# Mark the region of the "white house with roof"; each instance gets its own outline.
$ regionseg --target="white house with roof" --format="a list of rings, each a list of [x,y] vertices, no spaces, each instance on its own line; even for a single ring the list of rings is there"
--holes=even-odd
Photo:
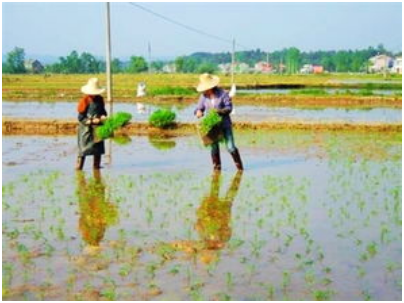
[[[394,60],[393,67],[391,68],[391,72],[393,73],[402,74],[402,57],[400,56],[401,57],[396,57]]]
[[[26,70],[30,73],[41,73],[43,70],[44,72],[44,67],[41,63],[40,61],[36,60],[29,59],[29,60],[24,61],[24,66]]]
[[[174,63],[170,63],[165,65],[164,65],[162,69],[163,72],[166,73],[175,73],[176,71],[176,67]]]
[[[371,64],[369,67],[369,72],[377,73],[384,72],[390,70],[393,66],[394,62],[393,58],[384,54],[383,54],[372,57],[369,60]]]
[[[234,70],[234,72],[237,73],[247,73],[251,71],[251,69],[249,65],[245,63],[241,62],[237,62],[233,64]],[[226,74],[230,74],[231,72],[232,64],[230,63],[225,63],[223,64],[219,64],[218,67],[220,72]]]
[[[259,61],[261,62],[257,62],[254,67],[254,71],[260,73],[269,73],[273,71],[273,67],[271,63],[263,61]]]

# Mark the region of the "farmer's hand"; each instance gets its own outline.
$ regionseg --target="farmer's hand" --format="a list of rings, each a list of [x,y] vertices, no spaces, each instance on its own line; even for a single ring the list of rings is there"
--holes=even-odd
[[[203,116],[203,112],[200,110],[199,109],[196,113],[196,117],[199,118],[201,118]]]
[[[93,118],[92,120],[93,124],[99,124],[100,123],[100,119],[98,118]]]
[[[101,121],[104,121],[108,118],[104,115],[103,115],[100,117]]]

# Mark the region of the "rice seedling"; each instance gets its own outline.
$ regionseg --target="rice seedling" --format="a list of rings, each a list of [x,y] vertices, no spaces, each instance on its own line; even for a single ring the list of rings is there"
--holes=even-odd
[[[222,122],[222,118],[216,111],[212,110],[210,110],[201,120],[199,124],[199,126],[200,132],[202,136],[206,136],[210,132],[218,125]]]
[[[327,301],[331,300],[333,293],[332,291],[326,290],[316,290],[311,294],[313,294],[313,298],[317,301]]]
[[[97,127],[96,130],[96,135],[100,140],[104,140],[113,136],[114,131],[115,131],[124,126],[132,119],[132,115],[130,113],[122,112],[118,112],[109,117],[104,121],[102,125]]]
[[[171,127],[175,125],[176,113],[169,109],[158,109],[151,114],[148,121],[152,126],[164,129],[167,128]]]

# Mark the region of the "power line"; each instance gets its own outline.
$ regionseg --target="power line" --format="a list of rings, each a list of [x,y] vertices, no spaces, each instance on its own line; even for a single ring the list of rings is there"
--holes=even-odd
[[[147,12],[151,14],[164,20],[186,29],[188,30],[208,37],[228,44],[232,44],[233,42],[232,40],[223,38],[203,31],[185,24],[179,22],[163,15],[155,12],[143,6],[136,3],[130,2],[129,3],[129,4]],[[237,43],[235,44],[238,45],[246,49],[247,49],[245,46]]]

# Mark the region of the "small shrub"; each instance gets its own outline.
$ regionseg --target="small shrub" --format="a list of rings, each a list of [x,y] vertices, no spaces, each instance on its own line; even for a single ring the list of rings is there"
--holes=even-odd
[[[122,112],[117,112],[117,113],[106,119],[103,124],[96,129],[96,134],[99,139],[103,140],[112,137],[114,132],[115,131],[125,125],[131,120],[132,116],[130,113]]]
[[[222,118],[216,111],[212,110],[211,109],[201,121],[200,124],[200,131],[203,136],[208,134],[212,129],[214,127],[220,123],[221,123],[222,119]]]
[[[172,111],[168,109],[158,109],[151,114],[149,118],[149,122],[152,126],[160,128],[165,128],[169,127],[174,124],[176,118],[176,114]]]

